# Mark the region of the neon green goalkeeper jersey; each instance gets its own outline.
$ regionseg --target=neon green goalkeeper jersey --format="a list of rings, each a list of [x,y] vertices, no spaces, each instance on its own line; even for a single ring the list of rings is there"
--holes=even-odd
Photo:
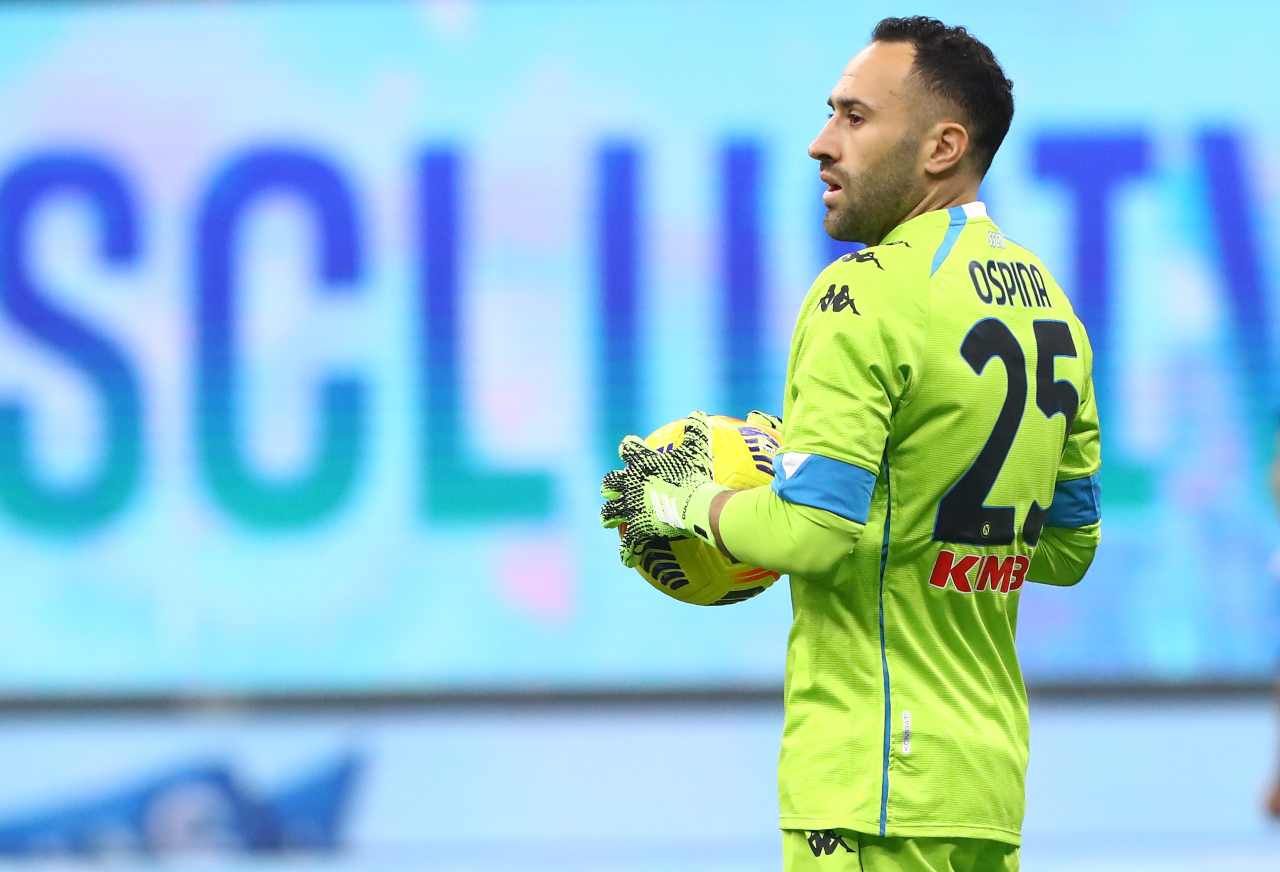
[[[865,527],[851,551],[828,576],[790,577],[794,621],[788,644],[784,731],[780,759],[780,810],[783,829],[847,828],[878,835],[970,837],[1020,843],[1029,737],[1027,698],[1015,648],[1016,617],[1023,584],[1072,554],[1060,536],[1083,536],[1086,568],[1100,529],[1097,480],[1100,458],[1089,341],[1067,298],[1039,258],[1003,235],[978,202],[920,215],[895,228],[881,244],[841,258],[823,271],[806,297],[795,328],[785,393],[783,443],[775,462],[774,492],[787,502],[826,510]]]

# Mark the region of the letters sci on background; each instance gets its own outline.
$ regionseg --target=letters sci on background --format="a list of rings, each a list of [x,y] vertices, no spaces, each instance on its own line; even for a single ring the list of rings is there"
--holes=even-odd
[[[728,611],[674,607],[617,565],[614,542],[596,526],[596,486],[618,439],[699,408],[731,414],[781,406],[780,385],[794,309],[821,265],[846,250],[822,236],[815,164],[804,155],[835,75],[875,22],[852,12],[837,29],[805,12],[712,3],[681,11],[637,4],[259,4],[169,8],[112,4],[1,9],[0,137],[0,548],[7,576],[0,691],[643,686],[779,682],[790,605],[782,588]],[[1275,420],[1277,158],[1264,147],[1278,132],[1264,115],[1268,26],[1235,32],[1227,16],[1098,3],[1053,21],[1033,10],[995,13],[940,2],[923,11],[968,24],[994,47],[1015,81],[1018,116],[982,194],[1007,234],[1041,253],[1072,296],[1093,337],[1103,424],[1106,539],[1086,584],[1069,591],[1024,588],[1020,642],[1029,679],[1256,677],[1269,667],[1276,583],[1265,572],[1275,528],[1263,481]],[[1194,56],[1217,70],[1212,82],[1176,59]]]

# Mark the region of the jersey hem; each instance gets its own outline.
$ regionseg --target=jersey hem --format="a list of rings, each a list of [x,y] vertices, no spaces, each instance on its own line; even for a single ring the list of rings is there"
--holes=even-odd
[[[832,829],[847,829],[877,837],[962,838],[988,839],[1021,847],[1021,831],[1002,828],[943,822],[926,825],[889,825],[881,837],[879,822],[856,818],[792,816],[783,816],[779,820],[781,830],[797,829],[812,831]]]

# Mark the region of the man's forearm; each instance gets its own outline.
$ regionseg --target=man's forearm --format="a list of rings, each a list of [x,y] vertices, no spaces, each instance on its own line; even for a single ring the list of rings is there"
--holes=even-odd
[[[786,574],[819,575],[830,573],[854,546],[864,526],[823,510],[792,503],[782,499],[768,485],[741,491],[725,491],[715,495],[710,504],[710,525],[717,546],[732,559]]]
[[[1029,581],[1060,586],[1070,586],[1079,582],[1091,564],[1100,540],[1101,521],[1082,526],[1069,528],[1046,526],[1043,530],[1027,575]]]

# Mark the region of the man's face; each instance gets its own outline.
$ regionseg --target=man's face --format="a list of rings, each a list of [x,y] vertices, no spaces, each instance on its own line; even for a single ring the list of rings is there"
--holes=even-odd
[[[808,154],[820,163],[820,176],[829,185],[822,197],[828,211],[823,221],[827,233],[835,239],[875,244],[902,220],[922,195],[924,182],[922,142],[927,96],[911,77],[914,48],[910,43],[872,42],[848,63],[830,95],[831,116],[809,147]]]

